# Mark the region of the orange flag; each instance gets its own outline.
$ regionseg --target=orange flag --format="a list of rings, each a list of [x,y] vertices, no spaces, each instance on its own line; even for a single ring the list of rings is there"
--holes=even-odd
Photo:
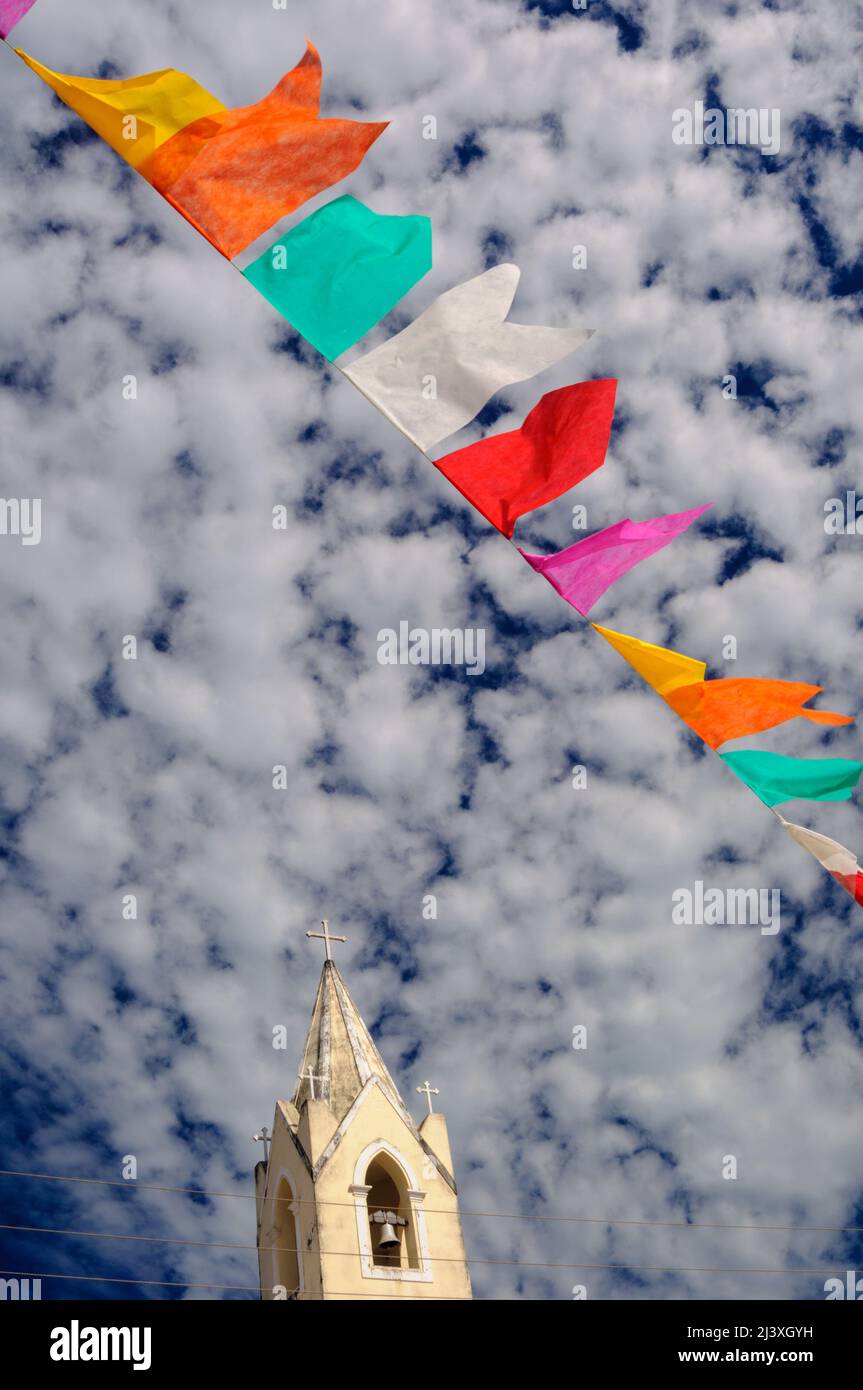
[[[388,124],[319,118],[321,65],[318,52],[310,42],[302,59],[263,100],[249,107],[219,110],[191,122],[159,147],[139,170],[225,257],[233,258],[283,217],[354,170]]]
[[[666,700],[680,717],[714,750],[729,740],[763,731],[799,716],[824,725],[846,725],[854,722],[851,717],[828,711],[804,709],[803,705],[822,690],[821,686],[749,677],[703,681],[682,686],[663,695]]]

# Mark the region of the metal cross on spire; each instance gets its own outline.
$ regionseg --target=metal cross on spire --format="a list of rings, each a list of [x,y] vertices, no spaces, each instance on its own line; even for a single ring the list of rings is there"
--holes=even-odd
[[[269,1145],[271,1140],[271,1136],[266,1125],[261,1128],[260,1132],[253,1135],[253,1140],[257,1142],[263,1142],[264,1148],[264,1163],[268,1165],[269,1157]]]
[[[343,943],[347,941],[346,937],[330,933],[328,921],[324,919],[321,924],[324,931],[321,932],[306,931],[307,938],[315,938],[325,940],[326,959],[328,962],[332,960],[330,945],[331,941],[338,941]]]
[[[434,1114],[431,1096],[440,1094],[439,1088],[432,1088],[427,1080],[422,1085],[415,1088],[418,1093],[425,1094],[428,1105],[428,1114]]]

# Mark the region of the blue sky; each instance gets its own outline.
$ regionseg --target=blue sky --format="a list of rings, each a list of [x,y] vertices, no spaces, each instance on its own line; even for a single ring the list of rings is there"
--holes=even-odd
[[[589,1224],[464,1220],[478,1297],[564,1299],[586,1281],[590,1298],[820,1297],[823,1277],[568,1269],[575,1263],[709,1269],[859,1268],[860,1246],[801,1227],[861,1225],[858,1091],[863,914],[498,535],[154,193],[7,52],[0,53],[0,449],[3,496],[42,496],[45,536],[36,548],[0,538],[5,672],[0,696],[2,1168],[120,1180],[123,1155],[136,1155],[140,1182],[236,1194],[219,1199],[0,1178],[1,1222],[254,1245],[250,1136],[291,1091],[321,960],[303,934],[324,915],[350,939],[338,963],[407,1101],[426,1076],[441,1089],[464,1210],[589,1217]],[[780,677],[824,684],[826,708],[859,713],[860,537],[824,534],[824,502],[855,487],[859,429],[861,86],[846,11],[809,3],[529,4],[332,3],[185,4],[39,0],[15,40],[52,68],[104,77],[178,66],[234,106],[260,98],[314,39],[324,62],[324,112],[393,120],[359,171],[340,186],[382,212],[433,216],[435,268],[357,353],[412,319],[441,291],[506,258],[523,268],[513,319],[596,328],[576,357],[498,397],[448,448],[517,424],[543,391],[594,375],[621,380],[608,462],[575,493],[524,519],[515,539],[532,551],[569,544],[572,503],[587,505],[590,529],[715,501],[706,522],[618,585],[591,614],[598,622],[706,659],[711,675]],[[192,1284],[255,1285],[254,1251],[3,1233],[2,1268]],[[413,625],[486,628],[486,673],[379,666],[376,633],[405,619]],[[671,112],[694,101],[781,110],[781,153],[674,145]],[[695,882],[782,890],[782,931],[672,926],[672,893]],[[795,721],[758,740],[783,754],[858,756],[858,733]],[[237,1291],[55,1282],[46,1297],[252,1297]],[[792,804],[784,814],[863,849],[857,806]],[[134,892],[140,919],[121,920],[122,895]],[[720,1178],[725,1154],[739,1157],[738,1181]],[[588,1025],[588,1051],[571,1049],[576,1024]],[[273,765],[288,768],[288,791],[272,790]],[[270,1047],[274,1025],[288,1027],[287,1052]],[[121,659],[125,635],[138,636],[138,661]],[[426,893],[438,896],[438,920],[421,917]],[[276,504],[288,507],[288,530],[271,529]],[[573,765],[588,767],[587,789],[572,789]],[[421,139],[425,115],[437,117],[438,140]],[[138,400],[121,398],[128,373],[138,376]],[[572,268],[573,246],[587,246],[587,270]],[[738,638],[738,660],[722,659],[726,634]],[[722,397],[725,374],[738,377],[737,400]]]

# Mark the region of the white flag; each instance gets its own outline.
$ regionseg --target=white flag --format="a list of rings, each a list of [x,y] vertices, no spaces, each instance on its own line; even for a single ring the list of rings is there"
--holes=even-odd
[[[469,423],[495,393],[507,385],[526,380],[553,364],[592,337],[593,330],[505,323],[521,275],[518,266],[504,263],[444,293],[405,330],[346,368],[345,375],[410,439],[424,451]]]
[[[776,813],[787,832],[799,844],[806,849],[832,874],[842,878],[854,879],[859,871],[857,858],[852,852],[834,840],[820,833],[787,821]]]

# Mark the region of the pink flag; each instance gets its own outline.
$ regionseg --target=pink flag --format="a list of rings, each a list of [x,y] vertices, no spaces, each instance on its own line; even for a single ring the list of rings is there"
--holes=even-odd
[[[5,39],[14,27],[33,6],[36,0],[0,0],[0,38]]]
[[[582,615],[586,615],[608,588],[636,565],[667,545],[713,504],[709,503],[681,513],[665,515],[640,522],[625,519],[610,527],[578,542],[560,552],[547,556],[539,556],[520,551],[527,562],[537,571]]]

